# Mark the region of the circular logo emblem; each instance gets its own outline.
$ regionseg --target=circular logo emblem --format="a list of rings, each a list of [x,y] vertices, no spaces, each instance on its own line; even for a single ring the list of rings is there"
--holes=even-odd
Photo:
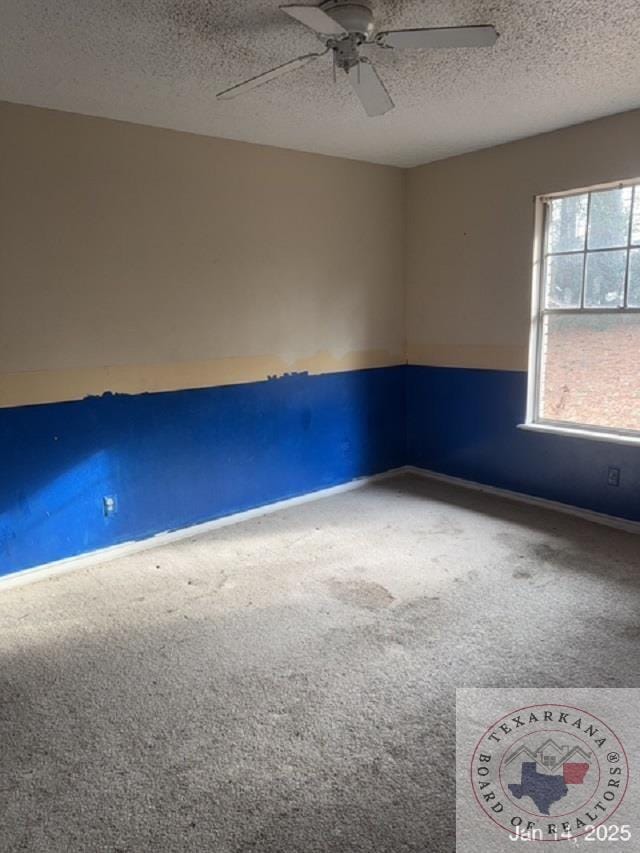
[[[628,763],[623,744],[607,723],[589,712],[570,706],[551,704],[530,706],[510,712],[487,728],[476,746],[471,763],[471,783],[476,800],[487,817],[503,829],[524,840],[561,841],[584,835],[610,819],[624,798],[628,783]]]

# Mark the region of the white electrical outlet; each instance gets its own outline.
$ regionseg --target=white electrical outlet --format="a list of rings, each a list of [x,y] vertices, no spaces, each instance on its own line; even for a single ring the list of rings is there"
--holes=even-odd
[[[108,517],[116,513],[117,509],[117,502],[115,496],[103,496],[103,511],[105,516]]]

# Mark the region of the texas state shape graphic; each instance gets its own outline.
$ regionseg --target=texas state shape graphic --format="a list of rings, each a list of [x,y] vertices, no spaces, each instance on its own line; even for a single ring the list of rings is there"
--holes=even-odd
[[[541,774],[536,771],[536,762],[523,762],[521,772],[521,784],[509,784],[509,789],[518,800],[527,795],[531,798],[541,814],[548,816],[551,805],[566,796],[568,792],[568,788],[564,775],[553,775]]]

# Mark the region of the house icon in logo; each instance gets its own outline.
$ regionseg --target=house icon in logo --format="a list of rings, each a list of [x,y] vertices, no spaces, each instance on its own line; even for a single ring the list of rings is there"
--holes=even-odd
[[[542,766],[551,770],[566,760],[566,756],[569,752],[569,748],[560,746],[551,739],[549,739],[536,750],[535,755],[536,761]]]
[[[505,763],[510,764],[518,759],[529,762],[533,762],[543,770],[549,773],[553,773],[564,765],[571,762],[581,761],[590,766],[592,759],[592,753],[586,751],[579,746],[572,747],[560,745],[550,738],[534,750],[530,749],[526,746],[521,747],[508,756]]]

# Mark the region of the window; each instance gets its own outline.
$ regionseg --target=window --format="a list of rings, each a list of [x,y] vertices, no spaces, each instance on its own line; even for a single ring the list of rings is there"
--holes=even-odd
[[[537,198],[536,249],[530,359],[527,425],[536,428],[640,442],[640,180]]]

